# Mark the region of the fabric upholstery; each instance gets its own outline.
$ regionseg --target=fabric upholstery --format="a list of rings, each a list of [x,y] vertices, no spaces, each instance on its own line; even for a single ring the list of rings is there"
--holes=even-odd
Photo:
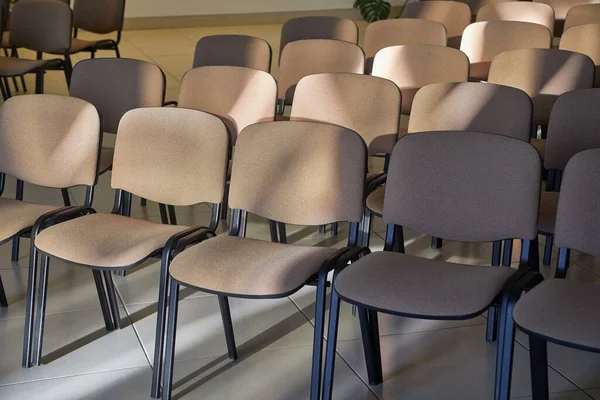
[[[519,49],[505,52],[497,56],[491,64],[489,78],[489,82],[515,87],[525,91],[533,100],[533,125],[548,125],[551,109],[557,98],[563,93],[579,89],[592,88],[594,76],[594,64],[590,58],[582,54],[562,50],[550,49]]]
[[[358,27],[354,21],[344,18],[328,16],[311,16],[289,19],[282,25],[280,44],[279,48],[281,52],[287,44],[298,40],[317,39],[328,39],[337,40],[358,44]]]
[[[207,240],[186,250],[174,258],[169,269],[171,277],[181,283],[198,289],[247,297],[282,297],[302,287],[309,278],[318,272],[324,261],[337,250],[332,248],[289,245],[225,235],[220,235],[215,238]]]
[[[0,109],[0,171],[27,182],[42,186],[57,188],[63,188],[79,185],[91,185],[95,184],[100,135],[100,122],[98,113],[92,105],[79,99],[54,95],[25,95],[9,98]]]
[[[296,87],[291,115],[291,120],[303,120],[323,122],[342,126],[358,133],[363,139],[369,148],[370,154],[390,153],[397,139],[400,116],[401,95],[397,86],[392,81],[366,75],[352,74],[317,74],[302,78]]]
[[[306,76],[319,73],[351,73],[362,74],[364,70],[364,53],[358,45],[344,41],[321,39],[295,41],[287,45],[281,52],[278,86],[278,98],[285,100],[286,104],[292,104],[295,88],[300,79]]]
[[[230,132],[233,146],[235,144],[239,133],[246,127],[255,123],[273,121],[275,116],[277,93],[277,84],[272,76],[266,72],[247,68],[231,66],[209,66],[196,68],[187,72],[182,79],[178,101],[178,107],[195,109],[214,114],[220,117],[226,124]]]
[[[383,209],[385,194],[385,186],[376,189],[366,197],[366,207],[374,214],[381,217],[383,214]]]
[[[234,66],[252,68],[270,73],[271,65],[272,50],[268,42],[261,38],[244,35],[223,34],[225,35],[216,35],[206,36],[200,39],[196,45],[193,62],[193,68],[208,66]]]
[[[0,243],[9,239],[14,235],[22,230],[33,226],[37,219],[42,215],[57,208],[54,206],[44,205],[0,197]]]
[[[83,99],[93,104],[98,110],[102,118],[104,132],[111,133],[116,133],[120,119],[128,110],[145,107],[161,107],[164,101],[165,76],[157,65],[145,61],[120,58],[97,58],[99,59],[84,60],[77,63],[73,70],[69,95]]]
[[[459,318],[466,318],[477,315],[487,308],[501,292],[506,281],[516,271],[510,268],[464,265],[389,252],[375,252],[352,264],[342,271],[335,282],[335,288],[342,298],[354,304],[365,305],[379,310],[407,316],[448,319]]]
[[[545,3],[551,6],[555,13],[555,23],[554,36],[560,37],[564,31],[565,21],[567,15],[569,11],[572,7],[584,4],[597,3],[599,0],[534,0],[537,2]]]
[[[488,242],[510,238],[532,239],[536,236],[541,170],[539,155],[529,143],[503,136],[469,131],[431,132],[407,135],[399,140],[392,154],[387,178],[383,217],[384,223],[391,223],[441,238],[467,242]]]
[[[464,30],[471,22],[471,11],[468,5],[455,1],[418,1],[406,3],[403,8],[400,18],[414,18],[434,21],[443,24],[446,29],[447,35],[447,45],[454,48],[459,48],[462,35]]]
[[[582,4],[574,6],[567,11],[566,17],[564,23],[564,29],[565,33],[569,28],[576,26],[590,24],[597,24],[600,20],[600,4],[595,4],[591,3],[589,4]]]
[[[600,256],[600,250],[598,246],[600,239],[600,221],[598,211],[600,207],[600,165],[600,149],[591,149],[579,153],[571,158],[563,174],[555,228],[555,245],[559,247],[570,248],[595,256]]]
[[[12,57],[0,57],[0,76],[6,77],[15,76],[19,76],[28,73],[33,72],[39,68],[42,68],[48,64],[53,62],[53,60],[34,60],[24,59]]]
[[[570,28],[564,32],[560,40],[559,49],[572,51],[584,54],[591,58],[595,65],[595,74],[594,87],[600,87],[600,25],[597,23],[592,24],[580,25]],[[600,22],[600,11],[599,13],[597,22],[599,22]],[[595,5],[600,7],[600,4]]]
[[[487,21],[495,21],[499,20],[506,21],[517,21],[534,23],[547,27],[550,32],[553,32],[554,26],[554,11],[549,5],[541,3],[531,2],[524,2],[513,1],[509,2],[494,3],[483,6],[477,13],[476,22]]]
[[[548,279],[543,282],[524,295],[515,306],[513,316],[517,325],[526,331],[561,344],[572,345],[591,350],[600,350],[600,338],[598,334],[600,327],[600,318],[598,318],[598,303],[600,299],[600,287],[594,284],[561,279]]]
[[[229,205],[232,209],[242,209],[275,221],[301,225],[318,225],[340,221],[359,222],[362,217],[364,182],[366,170],[366,146],[359,135],[346,128],[322,123],[301,121],[258,123],[245,129],[239,137],[234,154],[230,186]]]
[[[467,4],[470,8],[473,16],[475,16],[482,7],[489,4],[493,4],[512,1],[513,0],[456,0],[458,1]]]
[[[47,254],[67,261],[91,267],[124,268],[135,265],[156,251],[162,248],[170,237],[187,228],[184,226],[168,225],[112,214],[92,214],[58,224],[44,230],[36,237],[35,244],[38,249]]]
[[[555,231],[555,226],[556,218],[559,196],[559,192],[550,192],[542,191],[540,199],[540,207],[538,221],[538,230],[543,233],[552,235]]]
[[[20,2],[15,5],[11,14],[10,45],[18,47],[22,47],[39,52],[48,52],[65,51],[69,49],[71,45],[71,25],[72,19],[70,7],[65,3],[58,1],[50,1],[38,0],[36,1],[30,1]]]
[[[488,80],[490,64],[497,55],[508,50],[532,48],[551,48],[552,34],[547,28],[541,25],[526,22],[514,21],[485,21],[471,24],[464,31],[460,49],[468,56],[471,64],[470,78],[474,80]]]
[[[125,5],[125,0],[74,0],[73,11],[73,22],[74,26],[87,31],[99,34],[105,34],[121,30],[123,25]]]
[[[468,80],[469,72],[469,60],[461,51],[443,46],[425,45],[404,45],[388,47],[379,51],[375,57],[373,64],[372,75],[388,79],[394,82],[400,89],[402,93],[402,105],[401,110],[403,114],[407,115],[411,113],[412,101],[416,92],[422,87],[429,84],[441,82],[463,82]]]

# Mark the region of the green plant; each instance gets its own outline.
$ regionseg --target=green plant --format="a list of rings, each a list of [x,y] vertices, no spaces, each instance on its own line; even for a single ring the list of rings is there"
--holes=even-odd
[[[382,0],[356,0],[353,7],[359,10],[364,20],[370,23],[375,21],[387,19],[389,16],[391,9],[391,5],[388,1]]]

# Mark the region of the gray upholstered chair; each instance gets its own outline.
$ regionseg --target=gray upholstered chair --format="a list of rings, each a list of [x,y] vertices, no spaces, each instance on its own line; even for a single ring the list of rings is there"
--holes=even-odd
[[[559,44],[559,49],[581,53],[590,57],[595,65],[595,74],[594,87],[600,87],[600,20],[599,23],[580,25],[574,26],[564,31]],[[596,5],[600,7],[600,3]]]
[[[73,7],[73,20],[74,36],[71,47],[71,53],[88,52],[93,59],[97,50],[111,50],[115,51],[116,57],[120,58],[119,44],[121,40],[124,19],[125,5],[125,0],[74,0]],[[96,34],[107,35],[116,31],[117,35],[115,39],[81,40],[77,37],[80,30],[86,31]]]
[[[169,270],[171,281],[163,391],[163,399],[171,399],[179,286],[181,285],[216,294],[222,299],[233,297],[257,299],[286,297],[308,284],[317,284],[312,372],[310,396],[312,400],[319,399],[320,389],[327,274],[339,263],[344,263],[365,251],[354,247],[357,242],[358,224],[362,218],[363,192],[367,154],[365,143],[355,132],[339,126],[307,121],[258,123],[247,128],[239,135],[233,161],[230,194],[230,205],[233,210],[229,235],[221,235],[193,246],[175,256]],[[342,249],[301,246],[245,238],[246,220],[248,212],[278,222],[313,226],[345,221],[350,222],[349,246]],[[226,336],[230,358],[237,358],[233,329],[230,324]]]
[[[301,17],[288,20],[282,26],[280,42],[280,52],[290,43],[298,40],[315,39],[327,39],[344,41],[350,43],[357,44],[359,35],[358,27],[354,21],[344,18],[329,16],[311,16],[307,17]]]
[[[369,382],[372,386],[383,382],[383,376],[377,317],[379,312],[407,317],[437,320],[452,320],[469,319],[481,314],[492,305],[501,304],[496,386],[497,400],[508,400],[510,393],[510,370],[514,332],[507,322],[512,322],[512,306],[523,289],[539,281],[541,276],[537,270],[537,236],[536,227],[540,186],[541,164],[536,150],[528,143],[505,136],[465,131],[429,132],[405,136],[398,141],[391,156],[383,214],[387,229],[384,251],[370,254],[348,266],[342,265],[334,273],[325,366],[323,399],[330,400],[332,395],[340,299],[358,307]],[[459,264],[404,254],[403,228],[464,242],[492,242],[519,239],[523,241],[519,270],[494,266],[479,266]],[[492,265],[499,261],[500,255],[494,253]],[[510,250],[505,260],[510,262]]]
[[[223,34],[221,35],[212,35],[203,37],[197,42],[194,54],[192,68],[208,66],[234,66],[252,68],[267,72],[271,70],[272,49],[268,42],[263,39],[256,37],[244,35],[230,34]]]
[[[512,1],[508,2],[502,2],[489,4],[481,7],[477,13],[476,22],[489,21],[516,21],[533,23],[545,26],[551,32],[553,32],[554,26],[554,10],[549,5],[535,2],[527,2]]]
[[[514,311],[514,321],[519,328],[529,336],[532,389],[534,400],[545,400],[549,398],[548,387],[547,342],[586,351],[600,353],[600,342],[598,334],[600,323],[597,306],[600,299],[600,288],[597,284],[561,279],[548,279],[521,298],[516,305]],[[560,248],[556,273],[556,278],[565,278],[569,265],[570,251],[574,250],[599,257],[598,244],[600,237],[597,229],[600,224],[598,211],[600,204],[600,149],[590,149],[577,154],[571,158],[564,172],[556,222],[555,243]]]

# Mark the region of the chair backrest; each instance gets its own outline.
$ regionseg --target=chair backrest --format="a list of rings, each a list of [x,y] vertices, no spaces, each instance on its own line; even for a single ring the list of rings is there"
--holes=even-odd
[[[298,84],[295,92],[293,105],[290,120],[305,120],[329,123],[345,127],[358,133],[368,146],[370,154],[390,153],[397,139],[400,117],[401,94],[397,86],[389,80],[366,75],[352,74],[318,74],[304,77]]]
[[[73,69],[69,95],[83,99],[93,104],[98,110],[102,118],[104,132],[116,133],[120,119],[127,111],[137,108],[162,106],[164,101],[165,83],[165,77],[161,69],[156,65],[145,61],[120,58],[100,58],[80,61]]]
[[[529,143],[499,135],[466,131],[447,131],[443,132],[428,132],[405,136],[399,140],[393,151],[388,172],[383,210],[383,219],[385,223],[398,225],[437,237],[466,242],[489,242],[497,240],[518,238],[533,239],[536,235],[541,173],[541,162],[538,153]]]
[[[498,3],[514,1],[515,0],[456,0],[467,4],[470,8],[473,16],[476,16],[479,10],[483,7],[489,4],[494,4]]]
[[[95,184],[97,175],[99,150],[101,143],[101,126],[99,114],[93,105],[85,101],[65,96],[49,95],[24,95],[8,99],[0,109],[0,171],[21,180],[37,185],[55,188],[64,188],[79,185],[91,186]]]
[[[290,19],[283,24],[281,32],[280,47],[281,52],[286,45],[294,41],[312,39],[326,39],[346,41],[354,44],[358,44],[358,28],[355,22],[351,20],[343,18],[330,16],[309,16]]]
[[[124,115],[120,124],[115,146],[111,185],[115,189],[121,189],[141,197],[160,203],[181,206],[187,206],[204,202],[216,204],[221,203],[224,193],[229,153],[229,136],[225,125],[217,116],[195,110],[166,107],[131,110]]]
[[[413,18],[434,21],[443,24],[447,32],[447,45],[456,48],[460,48],[460,41],[464,30],[471,22],[471,10],[467,4],[456,1],[418,1],[406,3],[402,11],[401,18]]]
[[[11,14],[10,45],[13,46],[26,48],[38,52],[64,52],[69,50],[71,45],[72,15],[71,9],[67,4],[57,1],[35,0],[16,3]]]
[[[557,247],[574,249],[595,256],[600,256],[600,249],[598,245],[600,238],[600,222],[598,210],[600,206],[600,156],[600,149],[591,149],[579,153],[573,156],[568,163],[562,177],[556,220],[554,242]]]
[[[251,68],[261,70],[266,72],[270,72],[271,66],[272,50],[268,42],[261,38],[244,35],[223,34],[225,35],[216,35],[206,36],[200,39],[196,45],[193,62],[193,68],[207,66],[235,66]]]
[[[591,88],[594,80],[594,64],[588,56],[581,54],[562,50],[550,49],[522,49],[504,52],[498,55],[493,61],[490,68],[489,82],[518,88],[526,92],[531,98],[533,102],[533,125],[547,125],[552,107],[556,99],[562,94],[573,90]]]
[[[246,128],[239,138],[234,155],[230,185],[229,204],[232,209],[241,209],[272,220],[293,224],[315,226],[339,221],[358,222],[362,219],[367,152],[364,142],[356,132],[339,126],[315,122],[302,121],[260,123]]]
[[[490,64],[496,55],[508,50],[530,48],[551,48],[552,34],[546,27],[538,24],[514,21],[485,21],[471,24],[464,31],[460,49],[468,55],[471,64],[470,77],[475,80],[487,80],[489,72]]]
[[[267,72],[243,67],[223,66],[198,67],[187,72],[182,79],[178,102],[179,107],[194,109],[217,115],[225,122],[231,135],[231,142],[234,146],[239,132],[249,125],[261,122],[273,121],[275,117],[275,110],[277,98],[277,85],[273,77]]]
[[[423,44],[445,46],[447,45],[447,37],[446,28],[441,23],[433,21],[421,19],[404,18],[402,19],[392,19],[376,21],[368,25],[365,31],[363,48],[364,48],[366,60],[366,72],[370,74],[372,66],[373,59],[378,52],[383,49],[390,46],[417,44]]]
[[[594,87],[600,87],[600,24],[587,24],[585,25],[577,25],[564,31],[560,40],[559,49],[571,51],[584,54],[591,58],[595,65],[595,76]]]
[[[286,104],[291,105],[296,85],[304,76],[320,73],[357,73],[362,74],[364,70],[364,53],[358,45],[344,41],[321,39],[295,41],[286,45],[281,54],[278,83],[278,99],[285,99]]]
[[[593,24],[600,24],[600,4],[596,3],[597,4],[583,4],[575,6],[569,9],[565,19],[564,26],[564,31],[567,31],[569,28],[580,25]]]
[[[505,86],[486,83],[463,82],[461,83],[444,83],[432,84],[424,87],[415,95],[411,116],[408,127],[408,133],[431,131],[458,130],[481,132],[508,136],[529,142],[532,117],[532,104],[528,95],[521,90]]]
[[[98,34],[105,34],[122,30],[123,26],[125,6],[125,0],[74,0],[73,11],[73,23],[74,27]]]
[[[400,89],[402,93],[402,105],[401,110],[403,114],[410,115],[413,99],[417,91],[422,87],[431,83],[448,82],[463,82],[468,80],[469,72],[469,61],[465,54],[456,49],[442,46],[424,45],[404,45],[385,48],[378,52],[374,59],[372,75],[388,79],[394,82]]]
[[[600,89],[586,89],[566,93],[557,98],[552,109],[549,122],[544,164],[547,169],[564,170],[572,156],[587,149],[600,148],[600,112]]]
[[[534,0],[532,1],[543,3],[550,5],[553,9],[555,13],[555,21],[554,36],[561,36],[564,29],[566,16],[571,8],[583,4],[598,3],[600,0]]]
[[[507,21],[515,21],[535,23],[547,27],[551,33],[554,29],[554,13],[553,8],[546,4],[527,1],[512,1],[500,3],[490,4],[483,7],[478,11],[476,21],[494,21],[498,20]]]

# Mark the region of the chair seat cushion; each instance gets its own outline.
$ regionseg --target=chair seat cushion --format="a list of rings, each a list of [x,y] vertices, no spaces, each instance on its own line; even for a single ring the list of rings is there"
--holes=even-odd
[[[383,213],[383,208],[385,193],[385,185],[376,189],[366,197],[366,205],[369,210],[374,214],[381,217]]]
[[[0,197],[0,243],[9,239],[17,233],[27,228],[32,227],[39,217],[46,213],[59,208],[55,206],[37,204],[33,203]]]
[[[32,72],[38,68],[42,67],[51,62],[56,62],[56,60],[33,60],[10,57],[0,57],[0,76],[17,76]]]
[[[538,221],[538,231],[545,234],[553,235],[555,230],[555,224],[558,204],[559,194],[558,192],[548,192],[542,191],[540,199],[540,205]]]
[[[362,258],[342,271],[335,282],[335,289],[343,299],[351,303],[393,314],[419,318],[444,319],[466,319],[478,315],[489,306],[501,292],[506,281],[516,270],[505,267],[477,266],[458,264],[389,252],[376,252]]]
[[[205,241],[186,250],[174,258],[170,268],[170,273],[173,279],[186,286],[190,286],[200,290],[243,297],[282,297],[292,293],[301,288],[310,277],[317,273],[325,260],[338,250],[332,248],[289,245],[226,235],[222,235]]]
[[[516,305],[514,311],[514,320],[521,329],[528,333],[532,333],[554,342],[593,351],[600,351],[600,312],[598,308],[600,301],[600,286],[592,284],[561,279],[548,279],[537,286],[521,298]]]
[[[85,266],[111,268],[126,268],[134,266],[156,251],[162,248],[170,237],[188,227],[161,224],[113,214],[92,214],[61,223],[46,229],[35,240],[36,247],[42,252],[67,261]]]

